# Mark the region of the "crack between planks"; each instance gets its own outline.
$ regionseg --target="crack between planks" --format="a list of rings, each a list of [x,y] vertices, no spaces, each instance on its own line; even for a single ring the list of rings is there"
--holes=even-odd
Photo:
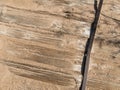
[[[82,82],[80,87],[79,90],[86,90],[87,78],[89,66],[90,58],[91,51],[94,39],[97,27],[98,22],[99,20],[101,9],[103,4],[103,0],[100,0],[99,2],[99,6],[98,4],[98,0],[94,0],[94,4],[95,16],[93,23],[91,24],[90,35],[87,41],[85,50],[82,64],[81,72],[83,76]]]

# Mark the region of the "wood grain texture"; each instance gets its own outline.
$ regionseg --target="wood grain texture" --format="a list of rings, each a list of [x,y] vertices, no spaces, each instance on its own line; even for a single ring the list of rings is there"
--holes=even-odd
[[[0,83],[0,90],[78,90],[82,79],[81,70],[82,58],[83,60],[85,46],[90,33],[90,27],[92,20],[93,22],[94,14],[93,4],[86,4],[82,1],[76,0],[77,1],[71,0],[0,0],[0,57],[0,67],[5,68],[3,74],[0,74],[1,78]]]
[[[104,1],[103,9],[101,15],[100,21],[98,27],[95,40],[93,47],[93,52],[92,50],[91,57],[90,68],[88,76],[88,90],[120,90],[120,11],[118,10],[120,7],[120,1],[118,0],[113,0],[115,1],[110,0],[108,1]]]

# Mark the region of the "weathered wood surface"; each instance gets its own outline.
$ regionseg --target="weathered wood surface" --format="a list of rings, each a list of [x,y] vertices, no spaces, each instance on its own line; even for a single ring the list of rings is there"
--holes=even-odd
[[[102,11],[100,20],[97,31],[95,41],[93,47],[92,54],[91,52],[91,57],[90,68],[88,76],[88,90],[120,90],[120,1],[118,0],[108,0],[110,1],[104,0],[104,3]]]
[[[86,42],[89,36],[89,29],[94,17],[94,10],[93,6],[94,0],[0,0],[0,73],[0,90],[78,90],[79,86],[80,86],[82,77],[80,72],[81,68],[81,64],[83,59]],[[96,36],[91,55],[90,66],[88,77],[88,81],[87,88],[89,90],[120,90],[120,0],[110,0],[108,1],[104,0],[104,4]]]
[[[89,29],[94,17],[94,13],[93,4],[86,4],[82,1],[76,0],[50,0],[52,1],[46,0],[0,0],[0,69],[0,83],[0,90],[78,90],[81,83],[82,76],[81,73],[81,65],[84,54],[85,45],[87,40],[89,36]]]

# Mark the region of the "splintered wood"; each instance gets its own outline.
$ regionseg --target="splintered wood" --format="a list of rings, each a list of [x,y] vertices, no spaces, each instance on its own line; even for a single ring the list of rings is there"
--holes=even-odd
[[[83,1],[77,0],[0,0],[0,69],[2,73],[0,73],[0,90],[78,90],[80,86],[82,78],[81,71],[81,67],[85,49],[86,43],[90,33],[90,26],[93,20],[94,16],[93,0],[91,0],[92,4],[87,4]]]

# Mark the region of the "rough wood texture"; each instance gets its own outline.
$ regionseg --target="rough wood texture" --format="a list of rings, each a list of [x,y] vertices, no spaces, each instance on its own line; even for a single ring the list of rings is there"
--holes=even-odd
[[[94,17],[94,13],[93,4],[85,4],[82,0],[44,0],[0,0],[0,69],[0,83],[0,90],[78,90],[81,83],[82,76],[81,75],[81,65],[84,54],[85,45],[90,33],[90,26],[92,22]],[[93,0],[91,2],[93,3]]]
[[[0,90],[78,90],[81,83],[82,76],[80,71],[81,69],[81,64],[83,59],[86,42],[89,36],[90,26],[93,20],[94,16],[94,8],[93,6],[94,0],[0,0],[0,73]],[[100,20],[97,31],[93,48],[91,55],[90,65],[88,77],[87,90],[120,90],[120,0],[104,0],[104,4]]]
[[[102,11],[100,20],[97,31],[95,41],[93,46],[93,50],[91,54],[90,71],[89,69],[88,80],[88,90],[120,90],[120,0],[108,0],[110,1],[105,0],[104,3]]]

